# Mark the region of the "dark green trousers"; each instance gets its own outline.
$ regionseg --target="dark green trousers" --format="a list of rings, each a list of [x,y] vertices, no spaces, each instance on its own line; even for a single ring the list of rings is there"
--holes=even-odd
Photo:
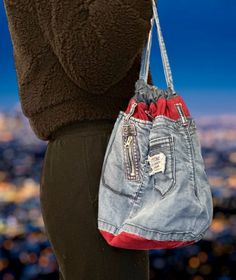
[[[42,214],[45,226],[45,230],[59,266],[60,276],[60,280],[145,280],[149,279],[149,260],[148,251],[140,250],[133,250],[117,248],[108,245],[97,229],[98,193],[99,183],[103,160],[110,135],[113,129],[114,121],[104,120],[84,121],[73,123],[62,127],[54,133],[53,138],[48,142],[42,168],[40,187],[40,198]]]

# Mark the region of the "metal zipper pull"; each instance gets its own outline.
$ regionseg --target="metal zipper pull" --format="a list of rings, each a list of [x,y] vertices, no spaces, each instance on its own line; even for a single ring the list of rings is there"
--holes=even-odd
[[[132,141],[132,135],[129,135],[127,140],[125,144],[126,147],[128,147]]]
[[[135,102],[133,103],[132,103],[130,111],[125,118],[126,123],[133,114],[135,109],[135,108],[137,105],[137,103]]]
[[[133,136],[131,135],[129,135],[127,140],[125,144],[125,147],[128,148],[128,154],[129,160],[131,167],[131,174],[129,175],[134,176],[135,176],[135,167],[134,165],[132,152]]]
[[[154,117],[150,114],[148,110],[145,110],[145,112],[150,118],[154,119]]]
[[[175,104],[175,105],[181,119],[182,123],[182,125],[186,125],[188,124],[188,120],[183,110],[182,105],[181,103],[179,103]]]

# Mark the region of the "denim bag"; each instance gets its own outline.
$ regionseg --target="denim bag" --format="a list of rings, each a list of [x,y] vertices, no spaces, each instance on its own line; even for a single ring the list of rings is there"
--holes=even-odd
[[[151,29],[147,41],[143,50],[140,73],[135,85],[135,95],[130,99],[127,109],[119,112],[107,145],[101,173],[98,198],[98,230],[110,246],[137,250],[166,249],[190,245],[202,239],[212,222],[213,216],[213,203],[211,190],[206,174],[195,122],[182,98],[174,89],[171,71],[161,30],[155,1],[153,0],[153,16],[151,20]],[[155,86],[147,84],[153,25],[155,21],[166,81],[168,89],[161,89]]]

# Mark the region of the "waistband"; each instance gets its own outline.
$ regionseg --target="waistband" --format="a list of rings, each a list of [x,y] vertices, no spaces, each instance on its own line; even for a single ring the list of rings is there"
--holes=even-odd
[[[97,119],[93,120],[84,120],[78,121],[71,123],[69,123],[59,128],[51,134],[51,139],[53,140],[59,137],[67,134],[80,133],[85,134],[89,132],[93,133],[93,132],[105,130],[112,130],[116,120],[106,119]]]

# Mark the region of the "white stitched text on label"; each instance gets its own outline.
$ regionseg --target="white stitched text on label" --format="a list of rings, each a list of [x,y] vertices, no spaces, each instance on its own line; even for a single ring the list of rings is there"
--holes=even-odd
[[[164,173],[165,171],[166,159],[166,155],[163,153],[161,152],[152,156],[149,156],[148,154],[148,161],[152,170],[149,173],[149,175],[152,175],[158,172],[160,172]]]

